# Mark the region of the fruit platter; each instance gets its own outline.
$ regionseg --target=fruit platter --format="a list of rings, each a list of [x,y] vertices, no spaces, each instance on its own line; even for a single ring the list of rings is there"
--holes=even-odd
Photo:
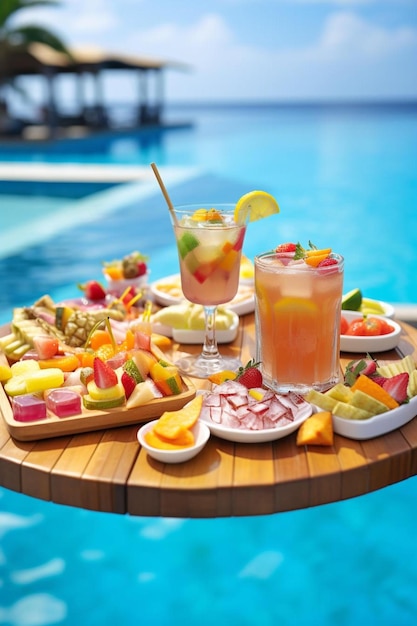
[[[366,358],[351,361],[346,368],[344,380],[324,393],[310,389],[305,398],[319,411],[327,411],[332,415],[333,431],[339,434],[354,439],[362,440],[380,436],[401,427],[417,415],[417,370],[413,357],[409,355],[397,361],[392,361],[386,365],[380,365],[378,361],[368,355]]]
[[[181,375],[178,369],[167,357],[164,349],[172,344],[169,339],[152,332],[152,327],[144,315],[138,316],[139,309],[128,304],[121,311],[119,299],[113,300],[108,305],[84,302],[80,307],[73,303],[56,303],[47,295],[32,305],[15,309],[11,323],[0,329],[0,409],[10,434],[20,440],[34,440],[144,422],[165,412],[179,409],[195,396],[196,390],[190,381]]]

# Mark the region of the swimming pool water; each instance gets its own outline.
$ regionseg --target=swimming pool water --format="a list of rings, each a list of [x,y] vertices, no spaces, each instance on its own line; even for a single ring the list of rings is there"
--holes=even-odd
[[[45,503],[0,488],[0,623],[14,626],[131,624],[192,625],[197,624],[331,626],[364,623],[374,626],[413,625],[417,611],[415,592],[417,549],[414,541],[417,482],[414,478],[364,497],[307,510],[269,516],[212,520],[188,520],[124,517],[86,511]],[[169,181],[174,202],[212,199],[231,201],[252,188],[263,188],[277,196],[282,214],[249,228],[245,251],[250,255],[284,240],[316,241],[318,246],[330,244],[346,256],[346,288],[361,286],[371,296],[394,301],[415,302],[415,272],[417,185],[417,130],[416,109],[299,109],[265,107],[259,110],[242,108],[194,110],[198,122],[194,130],[174,131],[142,146],[134,139],[102,148],[101,161],[150,163],[201,167],[201,172],[183,181]],[[79,201],[64,221],[59,219],[52,232],[0,259],[2,286],[0,297],[0,322],[8,320],[13,304],[28,303],[46,291],[58,299],[73,296],[76,282],[101,275],[101,262],[137,248],[150,254],[153,279],[176,270],[177,262],[167,211],[158,189],[131,186]]]

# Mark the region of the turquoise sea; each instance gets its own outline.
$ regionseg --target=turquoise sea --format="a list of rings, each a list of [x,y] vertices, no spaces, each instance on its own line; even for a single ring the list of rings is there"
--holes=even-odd
[[[40,501],[0,488],[0,624],[15,626],[133,624],[263,626],[352,626],[358,622],[373,626],[412,626],[416,620],[417,547],[414,540],[417,482],[414,478],[363,497],[301,511],[267,516],[200,520],[125,517],[81,510]],[[359,286],[366,295],[394,303],[417,303],[415,264],[417,245],[417,104],[177,107],[167,110],[167,117],[195,122],[190,128],[130,135],[62,146],[21,148],[0,145],[0,161],[147,165],[154,160],[161,168],[182,168],[167,178],[173,202],[234,201],[250,189],[263,189],[275,195],[281,207],[280,215],[250,226],[244,248],[249,257],[284,241],[298,240],[331,247],[345,256],[345,290]],[[56,299],[75,296],[77,282],[101,276],[101,262],[138,248],[149,255],[152,279],[177,271],[176,254],[166,207],[156,182],[126,184],[75,199],[74,188],[55,190],[37,185],[14,188],[0,186],[2,225],[0,232],[0,323],[8,321],[14,305],[27,304],[46,292]]]

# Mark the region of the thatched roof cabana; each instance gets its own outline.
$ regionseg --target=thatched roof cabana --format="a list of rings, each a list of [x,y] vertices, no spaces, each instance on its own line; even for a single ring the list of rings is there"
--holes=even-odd
[[[137,73],[138,85],[137,125],[159,124],[161,120],[164,93],[163,72],[168,69],[188,70],[188,65],[169,61],[109,52],[93,47],[74,48],[69,50],[71,58],[42,44],[31,44],[27,51],[15,52],[9,60],[4,77],[12,80],[21,76],[44,76],[48,86],[48,97],[44,107],[45,121],[49,126],[51,137],[58,127],[79,124],[94,128],[102,128],[107,126],[108,122],[101,81],[103,72],[109,70],[128,70]],[[68,118],[60,114],[57,103],[55,81],[61,74],[73,74],[76,80],[77,96],[80,112],[76,117]],[[95,105],[87,108],[83,88],[83,77],[86,73],[94,77],[95,97]],[[155,83],[154,88],[156,96],[152,105],[149,100],[149,83],[152,79]]]

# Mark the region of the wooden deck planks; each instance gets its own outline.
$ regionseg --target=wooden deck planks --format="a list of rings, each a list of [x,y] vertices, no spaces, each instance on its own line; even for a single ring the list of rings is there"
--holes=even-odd
[[[296,446],[296,433],[275,442],[259,444],[234,443],[212,436],[202,453],[187,463],[176,465],[162,464],[149,458],[137,441],[138,424],[117,428],[26,442],[16,441],[10,436],[4,420],[0,420],[0,482],[4,487],[42,499],[93,510],[145,516],[190,517],[216,517],[269,514],[276,512],[305,508],[358,496],[379,489],[417,474],[417,419],[399,429],[380,438],[358,441],[335,435],[333,447]],[[255,357],[254,315],[242,317],[238,338],[232,346],[222,346],[222,351],[241,355],[243,363]],[[417,330],[404,324],[404,333],[398,350],[381,355],[381,361],[388,361],[417,351]],[[347,363],[359,355],[342,354],[340,363],[343,372]],[[196,387],[207,387],[207,381],[195,380]]]

